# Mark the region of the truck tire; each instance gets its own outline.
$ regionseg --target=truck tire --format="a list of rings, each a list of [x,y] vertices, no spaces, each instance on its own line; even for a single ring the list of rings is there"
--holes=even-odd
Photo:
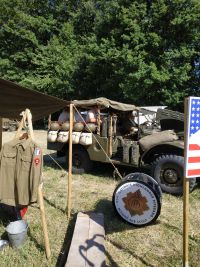
[[[172,155],[163,155],[159,157],[153,162],[151,171],[151,175],[159,184],[162,190],[163,191],[172,194],[179,195],[183,193],[183,189],[184,169],[184,159],[182,156]],[[196,184],[196,178],[193,178],[189,180],[190,189],[190,193],[193,190]]]
[[[92,168],[92,161],[91,161],[87,152],[82,146],[73,146],[72,153],[72,173],[77,174],[81,174],[87,172],[89,172]],[[68,161],[69,157],[68,156],[68,152],[66,157],[67,163],[67,167],[68,165]]]

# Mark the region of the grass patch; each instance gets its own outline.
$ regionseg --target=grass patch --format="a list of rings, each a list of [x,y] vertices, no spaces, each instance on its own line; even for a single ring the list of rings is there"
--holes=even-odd
[[[1,252],[0,267],[14,266],[18,267],[25,266],[39,266],[43,267],[48,266],[62,266],[65,253],[69,248],[73,232],[77,212],[94,210],[99,212],[103,212],[105,216],[106,246],[106,262],[107,266],[125,267],[140,266],[156,267],[158,266],[173,267],[182,265],[182,197],[177,197],[166,194],[163,194],[163,203],[160,217],[155,224],[141,228],[136,228],[124,222],[116,215],[112,205],[112,194],[118,182],[112,178],[112,166],[106,165],[103,169],[101,164],[94,169],[98,175],[94,173],[81,175],[73,175],[72,210],[71,221],[67,220],[66,212],[67,176],[59,169],[47,162],[44,167],[44,196],[49,235],[51,247],[52,257],[50,263],[46,260],[43,241],[43,236],[40,221],[40,214],[37,203],[30,207],[25,218],[28,222],[29,226],[28,237],[27,241],[21,249],[15,250],[9,247]],[[190,194],[190,266],[199,266],[200,258],[199,254],[200,238],[200,216],[198,211],[200,203],[200,189],[196,188],[194,192]],[[4,237],[6,221],[1,218],[0,229],[0,235]]]

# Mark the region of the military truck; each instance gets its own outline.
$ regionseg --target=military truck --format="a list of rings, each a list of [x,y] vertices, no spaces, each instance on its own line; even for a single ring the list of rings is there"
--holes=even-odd
[[[77,173],[84,172],[88,172],[91,170],[93,161],[109,163],[111,162],[116,165],[121,165],[139,168],[146,166],[150,166],[151,175],[160,185],[163,191],[173,194],[182,194],[183,190],[184,162],[184,142],[183,138],[184,122],[184,117],[182,113],[165,109],[158,109],[156,113],[155,120],[151,121],[146,121],[140,124],[140,115],[148,114],[149,111],[135,106],[114,101],[104,98],[98,98],[89,100],[73,101],[72,102],[76,108],[87,110],[96,105],[100,108],[101,123],[98,123],[96,132],[92,134],[92,141],[90,145],[77,144],[73,144],[73,153],[72,157],[73,171]],[[66,158],[68,158],[68,143],[56,142],[48,142],[48,149],[55,150],[66,154]],[[125,130],[124,123],[130,124],[130,113],[132,116],[132,125],[129,132]],[[196,183],[196,179],[190,179],[190,190],[193,189]]]

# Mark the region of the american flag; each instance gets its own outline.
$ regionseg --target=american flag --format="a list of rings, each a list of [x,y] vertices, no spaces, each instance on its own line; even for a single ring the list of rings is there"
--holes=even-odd
[[[200,176],[200,97],[189,97],[188,110],[188,124],[186,140],[186,172],[185,170],[187,178]]]

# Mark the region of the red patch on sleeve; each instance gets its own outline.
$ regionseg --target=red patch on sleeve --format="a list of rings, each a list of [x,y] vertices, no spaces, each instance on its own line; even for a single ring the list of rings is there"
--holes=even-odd
[[[37,156],[34,160],[34,162],[36,166],[40,164],[40,160]]]

